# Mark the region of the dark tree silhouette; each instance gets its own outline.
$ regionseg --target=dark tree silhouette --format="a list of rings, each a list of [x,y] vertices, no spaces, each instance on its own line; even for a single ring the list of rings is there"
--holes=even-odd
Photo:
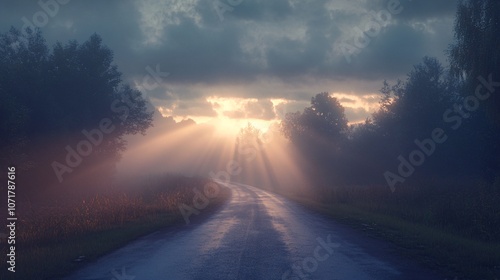
[[[500,189],[500,97],[500,32],[500,0],[464,0],[459,3],[455,28],[456,41],[449,50],[450,69],[443,67],[437,59],[426,57],[412,69],[405,80],[400,80],[392,85],[384,81],[379,110],[363,123],[352,125],[347,130],[338,117],[341,106],[336,102],[329,102],[328,94],[321,94],[313,98],[312,106],[301,112],[287,114],[282,123],[282,132],[303,155],[299,163],[313,186],[313,199],[329,203],[346,203],[354,207],[387,214],[441,228],[453,229],[458,234],[485,241],[498,240],[500,235],[499,197]],[[388,194],[391,184],[383,178],[388,169],[405,177],[393,194]],[[420,161],[410,159],[412,154],[420,157]],[[440,135],[446,137],[433,136],[437,128]]]
[[[381,90],[383,97],[380,104],[380,110],[374,116],[375,125],[380,129],[380,133],[385,136],[392,137],[400,143],[402,149],[408,149],[407,144],[413,145],[413,140],[428,135],[433,128],[438,127],[443,127],[443,113],[451,106],[455,93],[450,91],[449,85],[450,80],[438,60],[434,58],[424,57],[423,62],[415,66],[413,70],[408,74],[408,79],[404,82],[398,81],[395,85],[391,86],[385,82],[384,86]]]
[[[459,3],[455,23],[455,36],[456,42],[450,48],[449,52],[451,60],[451,68],[454,74],[465,79],[476,79],[479,74],[485,76],[493,72],[498,78],[500,67],[500,39],[498,35],[500,32],[500,2],[496,0],[466,0]]]
[[[12,28],[9,32],[0,35],[0,60],[1,130],[0,143],[2,151],[1,161],[10,164],[16,164],[21,168],[30,169],[35,178],[51,181],[57,177],[54,173],[54,162],[60,163],[59,168],[63,165],[67,167],[65,175],[78,173],[89,167],[99,164],[98,170],[105,175],[112,169],[125,145],[124,136],[128,134],[145,133],[152,120],[152,113],[146,110],[147,104],[139,91],[121,83],[121,74],[113,63],[113,52],[102,44],[102,39],[97,35],[92,35],[89,40],[82,44],[72,41],[64,45],[58,42],[50,51],[39,30],[26,29],[26,33]],[[82,156],[84,159],[77,166],[66,166],[67,147],[77,150],[78,143],[91,140],[84,132],[93,135],[94,139],[91,152]],[[107,130],[102,131],[103,123]]]
[[[344,109],[336,98],[331,96],[326,92],[322,92],[311,98],[311,106],[304,109],[304,112],[288,113],[282,123],[282,130],[285,136],[292,141],[298,141],[316,139],[322,139],[339,144],[345,137],[348,129],[347,120],[344,113]]]
[[[481,77],[488,83],[497,83],[500,79],[500,35],[500,2],[495,0],[467,0],[459,2],[455,24],[455,42],[449,50],[449,54],[452,73],[462,81],[463,85],[461,92],[464,97],[475,94],[475,90],[480,83],[477,77]],[[500,97],[497,86],[496,92],[491,93],[487,100],[483,101],[477,111],[473,113],[467,121],[469,126],[465,128],[470,133],[464,134],[470,144],[483,148],[474,152],[479,154],[483,164],[482,168],[485,172],[484,176],[491,180],[500,174],[500,121]]]
[[[311,106],[304,109],[303,112],[287,113],[281,124],[281,128],[283,135],[299,148],[304,158],[303,168],[318,185],[326,186],[328,182],[339,181],[342,173],[340,170],[344,161],[341,157],[341,150],[345,145],[347,138],[348,129],[347,120],[344,113],[344,109],[336,98],[331,96],[325,92],[318,94],[311,99]],[[335,170],[338,172],[331,172]]]

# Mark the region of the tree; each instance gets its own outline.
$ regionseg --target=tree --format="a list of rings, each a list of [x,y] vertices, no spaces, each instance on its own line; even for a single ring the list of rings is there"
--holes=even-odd
[[[386,81],[384,81],[383,86],[380,91],[382,93],[382,97],[379,103],[380,105],[379,110],[373,114],[373,125],[375,126],[375,130],[383,137],[387,139],[390,138],[395,138],[397,131],[397,124],[399,121],[398,111],[399,101],[404,93],[404,85],[402,81],[398,79],[397,84],[391,85]]]
[[[322,92],[311,98],[311,106],[304,109],[303,113],[298,112],[294,113],[288,113],[282,123],[282,130],[285,136],[293,142],[299,142],[304,140],[308,141],[312,139],[321,140],[338,144],[345,139],[346,133],[348,129],[347,120],[345,116],[344,109],[338,100],[334,97],[330,96],[327,92]]]
[[[348,129],[347,120],[344,113],[344,109],[338,100],[327,93],[323,92],[318,94],[311,99],[311,106],[304,109],[304,112],[287,113],[281,124],[281,130],[284,136],[290,140],[300,151],[304,159],[303,168],[318,185],[327,185],[332,182],[337,181],[341,176],[340,167],[343,163],[341,150],[345,145],[347,138]],[[336,169],[336,173],[331,171]]]
[[[381,91],[383,95],[380,104],[380,108],[373,116],[375,130],[371,135],[372,141],[364,144],[362,151],[367,147],[378,152],[373,154],[377,155],[376,164],[388,168],[393,168],[395,160],[400,155],[405,156],[417,148],[416,141],[422,141],[431,137],[433,129],[442,129],[447,136],[446,145],[441,145],[432,149],[438,155],[433,155],[423,166],[419,167],[419,176],[412,177],[430,178],[439,174],[439,178],[450,178],[460,176],[472,177],[477,175],[476,146],[462,136],[472,133],[463,127],[459,132],[452,128],[454,123],[450,123],[449,110],[455,110],[455,103],[460,103],[461,98],[458,92],[459,83],[456,78],[452,75],[434,58],[424,57],[422,62],[414,66],[413,70],[409,73],[405,81],[399,81],[394,85],[390,85],[385,81]],[[462,152],[465,145],[471,153]],[[453,118],[459,113],[453,113]]]
[[[400,147],[401,152],[405,152],[413,143],[414,139],[423,137],[428,135],[434,128],[443,126],[443,113],[452,106],[454,92],[450,91],[451,87],[449,85],[450,81],[446,72],[438,60],[434,58],[424,57],[422,63],[415,65],[413,70],[409,73],[406,82],[399,81],[391,87],[386,81],[381,91],[383,95],[380,108],[378,112],[374,114],[374,122],[381,134],[388,138],[394,139]]]
[[[252,124],[249,121],[246,126],[240,129],[236,139],[236,144],[234,156],[233,160],[238,161],[240,156],[244,156],[247,161],[253,161],[258,155],[263,147],[262,134],[261,130],[257,128]]]
[[[7,164],[17,163],[22,170],[33,166],[33,160],[28,157],[27,146],[31,139],[29,134],[31,123],[42,118],[41,116],[34,117],[39,107],[46,103],[46,99],[41,98],[38,93],[42,80],[41,75],[46,69],[46,62],[48,54],[48,49],[41,34],[28,29],[25,35],[18,30],[11,28],[9,32],[0,35],[0,150],[0,162]],[[26,97],[33,94],[32,100]]]
[[[248,122],[246,127],[241,128],[238,134],[237,141],[241,143],[241,144],[256,145],[262,145],[261,136],[262,132],[252,124]]]
[[[48,182],[56,178],[51,167],[55,161],[64,166],[68,146],[76,150],[78,144],[85,140],[93,143],[91,151],[79,167],[81,171],[98,164],[101,171],[105,165],[112,169],[126,145],[124,136],[129,134],[144,133],[151,125],[153,113],[146,110],[147,104],[140,92],[121,82],[121,74],[113,63],[113,52],[102,44],[102,39],[95,34],[82,44],[72,41],[65,44],[57,43],[50,51],[39,29],[35,31],[27,28],[25,33],[12,28],[6,34],[0,34],[0,64],[1,128],[0,145],[1,149],[10,152],[2,155],[26,154],[26,160],[21,162],[17,159],[13,162],[12,156],[4,156],[1,161],[31,169],[30,173],[38,175]],[[105,122],[112,128],[104,132],[96,132]],[[84,131],[94,133],[94,141],[90,140],[88,135]],[[15,145],[18,140],[23,146]],[[27,163],[35,164],[30,167]]]
[[[500,37],[500,2],[496,0],[464,0],[459,3],[455,23],[455,42],[449,50],[452,73],[464,83],[461,90],[463,98],[474,94],[477,86],[481,84],[477,78],[481,77],[490,82],[500,80]],[[493,180],[495,175],[500,176],[500,148],[498,144],[500,139],[500,95],[495,92],[482,102],[479,107],[468,120],[470,134],[462,134],[470,143],[483,148],[476,152],[481,154],[483,164],[482,169],[486,171],[484,175],[488,179]]]
[[[460,77],[465,80],[471,79],[475,80],[479,74],[485,76],[492,73],[498,76],[500,71],[500,39],[498,35],[500,32],[500,3],[496,0],[461,0],[458,6],[454,29],[456,42],[450,47],[449,52],[453,74]]]

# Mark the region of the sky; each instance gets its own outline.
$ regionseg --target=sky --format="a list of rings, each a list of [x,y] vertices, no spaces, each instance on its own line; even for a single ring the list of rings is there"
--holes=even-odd
[[[453,26],[457,0],[399,0],[163,0],[109,0],[105,1],[57,0],[26,1],[12,0],[0,0],[0,32],[5,32],[12,26],[19,28],[32,25],[40,27],[49,44],[74,40],[82,43],[95,33],[101,36],[104,44],[113,51],[116,65],[123,74],[124,81],[141,90],[155,108],[164,116],[171,116],[177,121],[190,118],[199,123],[224,123],[225,127],[237,129],[249,122],[262,129],[277,121],[287,113],[301,110],[309,105],[311,97],[321,92],[328,92],[340,99],[350,123],[360,122],[377,109],[380,89],[384,80],[404,79],[409,71],[426,56],[436,57],[447,66],[446,50],[453,41]]]

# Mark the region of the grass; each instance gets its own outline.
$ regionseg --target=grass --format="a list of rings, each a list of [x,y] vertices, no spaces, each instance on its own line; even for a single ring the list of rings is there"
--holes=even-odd
[[[308,208],[326,215],[350,226],[358,229],[368,234],[394,243],[402,254],[418,261],[426,266],[439,272],[451,279],[490,279],[500,279],[500,243],[486,242],[464,237],[456,233],[427,225],[408,221],[393,215],[383,214],[371,211],[367,211],[346,203],[320,203],[312,200],[299,197],[290,197],[294,200]]]
[[[51,201],[50,205],[57,205],[57,207],[48,207],[38,206],[29,213],[23,213],[22,220],[18,222],[16,241],[16,273],[9,272],[4,268],[0,273],[0,279],[58,279],[69,273],[83,264],[79,261],[75,261],[81,256],[85,257],[83,263],[93,260],[122,246],[140,237],[166,227],[183,226],[185,222],[178,208],[180,203],[192,204],[194,186],[201,190],[208,180],[196,178],[177,178],[158,179],[155,183],[140,187],[140,191],[114,191],[70,201]],[[230,190],[221,186],[221,191],[217,196],[210,200],[210,204],[203,210],[201,215],[206,215],[224,203],[230,195]],[[1,252],[7,252],[7,246],[3,242]],[[2,254],[2,263],[7,262],[6,255]],[[193,217],[194,221],[203,217]]]

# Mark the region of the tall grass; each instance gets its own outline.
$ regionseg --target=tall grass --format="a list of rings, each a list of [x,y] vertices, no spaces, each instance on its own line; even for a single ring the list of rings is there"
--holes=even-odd
[[[447,230],[465,237],[487,242],[500,242],[500,180],[493,184],[484,182],[452,183],[437,184],[420,182],[402,186],[392,193],[387,186],[356,186],[323,188],[313,199],[320,202],[330,204],[345,204],[371,212],[384,214],[400,218],[404,220]]]
[[[440,271],[448,277],[459,279],[500,279],[500,179],[493,184],[479,181],[473,182],[417,182],[401,185],[393,194],[387,186],[341,186],[318,188],[308,197],[293,195],[289,197],[313,209],[328,215],[351,226],[395,243],[402,253],[408,255],[429,266]]]
[[[77,261],[88,261],[121,246],[140,236],[167,226],[184,223],[178,207],[180,203],[191,204],[194,195],[193,187],[200,189],[209,181],[201,178],[186,178],[172,175],[158,177],[125,190],[115,188],[82,197],[75,197],[69,191],[65,198],[34,203],[18,215],[20,219],[17,224],[16,235],[16,273],[7,272],[4,268],[0,273],[0,279],[56,279],[80,265]],[[213,200],[208,208],[220,205],[228,196],[228,191],[224,190]],[[7,252],[6,244],[2,243],[2,252]],[[6,263],[6,255],[2,254],[1,262]],[[77,260],[80,255],[85,257]]]

